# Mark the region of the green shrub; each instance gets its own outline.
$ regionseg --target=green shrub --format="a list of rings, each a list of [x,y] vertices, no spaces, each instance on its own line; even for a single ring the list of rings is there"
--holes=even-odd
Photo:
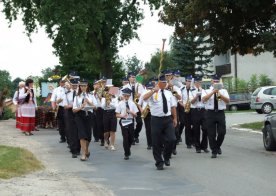
[[[5,107],[3,113],[2,118],[1,116],[1,120],[6,120],[11,119],[9,118],[15,119],[15,113],[13,112],[12,111],[10,108]]]

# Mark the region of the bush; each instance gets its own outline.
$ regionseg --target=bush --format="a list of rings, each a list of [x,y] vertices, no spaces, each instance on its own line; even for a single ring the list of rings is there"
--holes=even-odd
[[[10,108],[5,107],[2,115],[0,118],[2,120],[6,120],[11,119],[9,118],[15,119],[15,113],[13,112],[12,111]]]

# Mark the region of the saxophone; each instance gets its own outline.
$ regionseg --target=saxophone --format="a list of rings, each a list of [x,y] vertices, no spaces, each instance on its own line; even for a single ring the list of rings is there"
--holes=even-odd
[[[190,108],[191,104],[190,100],[188,99],[184,106],[185,110],[185,113],[189,113],[190,112]]]
[[[150,111],[149,105],[148,104],[142,112],[141,115],[142,118],[146,118],[148,114]]]
[[[137,85],[134,96],[134,100],[133,100],[137,107],[138,107],[139,98],[138,95],[138,88],[139,84],[137,84]]]

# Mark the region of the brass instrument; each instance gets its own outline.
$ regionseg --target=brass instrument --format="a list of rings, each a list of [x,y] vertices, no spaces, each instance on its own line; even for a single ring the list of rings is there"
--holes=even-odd
[[[176,96],[178,94],[176,90],[175,92],[173,89],[173,85],[171,88],[170,86],[170,91],[172,92],[173,96]]]
[[[146,118],[148,114],[150,111],[149,105],[148,104],[142,112],[141,115],[142,118]]]
[[[134,100],[133,100],[137,107],[138,107],[139,98],[138,95],[138,88],[139,84],[137,82],[137,85],[134,96]]]
[[[221,101],[221,94],[218,92],[216,95],[217,100],[220,101]]]
[[[191,104],[190,100],[188,99],[184,106],[185,112],[185,113],[189,113],[190,112],[190,108]]]

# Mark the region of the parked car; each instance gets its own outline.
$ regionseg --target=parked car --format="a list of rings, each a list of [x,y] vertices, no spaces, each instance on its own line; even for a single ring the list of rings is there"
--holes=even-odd
[[[271,113],[274,108],[275,110],[276,106],[276,86],[265,86],[263,87],[257,88],[253,93],[251,97],[251,106],[250,104],[251,109],[255,109],[257,113],[262,114],[262,113],[267,114]]]
[[[231,93],[229,94],[230,98],[230,102],[226,105],[228,110],[233,111],[242,110],[246,110],[250,109],[251,94],[249,93]]]
[[[265,118],[264,123],[264,127],[262,131],[263,133],[263,141],[265,149],[269,151],[274,150],[276,150],[276,113],[272,114],[268,114]]]

